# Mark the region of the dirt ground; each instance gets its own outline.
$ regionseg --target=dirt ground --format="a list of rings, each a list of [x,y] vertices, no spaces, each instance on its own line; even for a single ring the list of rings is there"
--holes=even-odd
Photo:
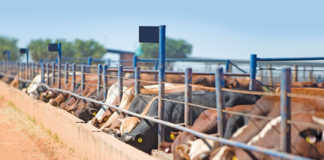
[[[8,102],[2,97],[0,97],[0,159],[3,160],[74,160],[81,159],[75,154],[73,149],[68,147],[62,142],[60,140],[56,134],[48,130],[41,124],[32,119],[15,107],[12,103]]]

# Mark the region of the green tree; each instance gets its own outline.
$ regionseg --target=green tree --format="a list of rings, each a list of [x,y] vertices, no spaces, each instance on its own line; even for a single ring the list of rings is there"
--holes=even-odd
[[[62,45],[62,56],[64,57],[75,58],[75,62],[82,62],[77,58],[86,58],[89,56],[91,56],[95,58],[101,58],[106,52],[104,46],[93,40],[83,40],[77,39],[71,42],[72,41],[67,41],[63,39],[59,40],[58,40]],[[29,44],[28,46],[30,50],[31,55],[34,61],[38,61],[41,59],[48,59],[53,60],[57,57],[57,53],[49,52],[48,49],[48,44],[56,41],[49,39],[38,39],[36,40],[32,40]]]
[[[166,57],[169,58],[185,58],[192,54],[192,44],[184,40],[180,39],[175,39],[167,37],[166,40]],[[141,43],[140,47],[141,47],[143,54],[139,56],[141,57],[144,58],[158,58],[158,44],[154,43]]]
[[[52,41],[51,39],[37,39],[35,40],[31,40],[28,46],[29,50],[31,56],[34,61],[39,61],[41,59],[49,59],[53,60],[58,55],[56,54],[48,51],[48,44],[53,42]]]
[[[75,56],[73,57],[78,58],[83,58],[91,56],[94,58],[102,58],[106,52],[106,51],[105,47],[96,41],[91,39],[89,40],[84,40],[76,39],[74,42],[74,46],[77,52]]]
[[[7,55],[3,55],[3,53],[5,50],[9,50],[10,52],[10,60],[15,60],[19,59],[20,55],[18,52],[18,49],[17,44],[18,40],[14,38],[4,37],[6,36],[0,36],[0,60],[7,60]]]

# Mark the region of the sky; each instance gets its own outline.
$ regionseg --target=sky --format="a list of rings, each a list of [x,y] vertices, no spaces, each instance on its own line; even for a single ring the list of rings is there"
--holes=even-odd
[[[19,47],[25,47],[31,39],[45,38],[74,40],[76,38],[97,40],[107,48],[111,48],[134,51],[138,45],[138,25],[167,25],[166,32],[167,36],[178,39],[184,39],[193,44],[192,57],[216,58],[247,59],[252,52],[261,57],[288,57],[323,56],[324,46],[324,23],[323,19],[324,13],[324,1],[318,0],[273,0],[269,1],[259,0],[247,0],[241,1],[225,0],[221,1],[215,0],[162,0],[158,1],[146,0],[117,0],[57,0],[53,1],[43,0],[0,0],[0,35],[17,38]]]

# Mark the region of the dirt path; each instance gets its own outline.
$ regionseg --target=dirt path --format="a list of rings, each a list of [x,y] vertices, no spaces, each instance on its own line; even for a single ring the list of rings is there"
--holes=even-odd
[[[12,104],[7,102],[0,96],[0,152],[1,160],[75,160],[79,159],[75,153],[73,149],[69,148],[60,141],[56,134],[52,133],[20,111]]]

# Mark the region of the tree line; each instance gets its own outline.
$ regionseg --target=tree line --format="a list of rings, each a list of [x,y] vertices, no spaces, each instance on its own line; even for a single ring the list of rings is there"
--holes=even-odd
[[[48,39],[37,39],[31,40],[27,46],[31,57],[34,61],[45,60],[53,60],[56,58],[57,54],[48,51],[48,44],[53,43],[57,41],[61,42],[62,46],[63,56],[76,59],[81,58],[89,57],[90,56],[94,58],[102,58],[106,53],[106,48],[101,44],[93,39],[87,40],[76,39],[72,41],[68,41],[63,39],[56,40],[47,38]],[[169,58],[185,58],[191,55],[192,49],[192,44],[184,40],[180,39],[175,39],[167,37],[166,42],[166,56]],[[17,45],[19,39],[3,36],[0,35],[0,60],[7,59],[6,55],[2,54],[5,50],[10,50],[11,54],[10,60],[18,60],[22,55],[19,54],[19,49]],[[150,43],[141,43],[138,48],[136,53],[139,57],[146,58],[158,58],[158,44]]]

